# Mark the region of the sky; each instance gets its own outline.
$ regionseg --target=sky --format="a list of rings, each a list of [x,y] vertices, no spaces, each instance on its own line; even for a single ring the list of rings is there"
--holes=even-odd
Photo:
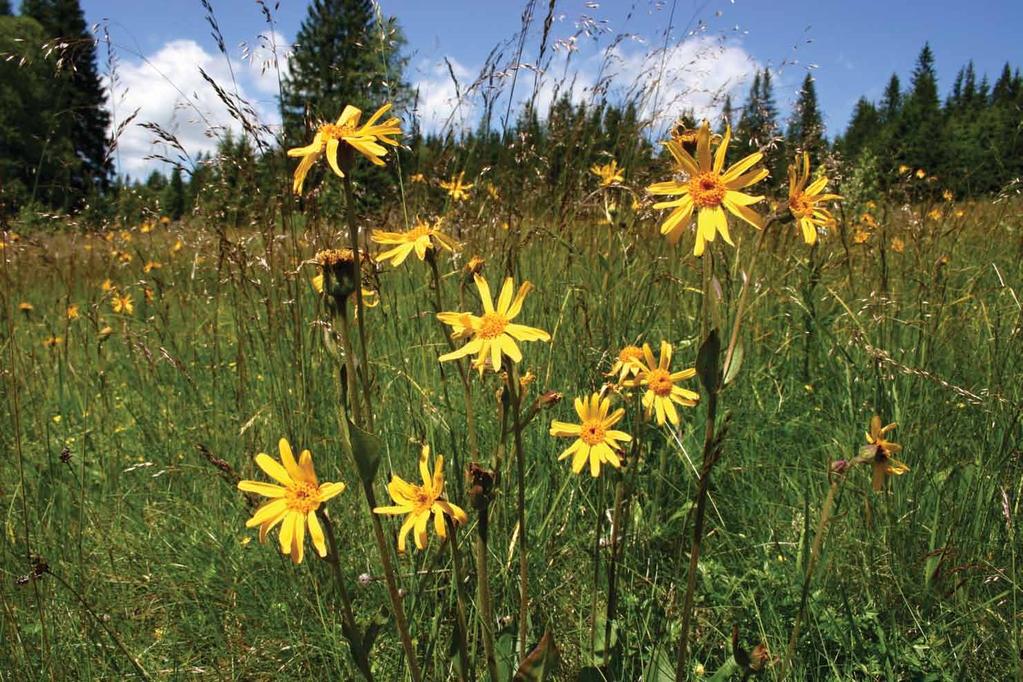
[[[567,73],[573,100],[588,101],[598,84],[608,86],[611,98],[639,94],[647,115],[662,127],[684,106],[702,115],[712,115],[726,92],[740,105],[755,69],[769,67],[775,76],[775,95],[785,118],[807,71],[813,74],[829,135],[843,130],[860,95],[876,101],[893,71],[907,86],[919,48],[928,40],[935,54],[941,92],[946,93],[959,67],[972,58],[979,73],[996,78],[1004,63],[1023,64],[1019,30],[1023,23],[1023,3],[1018,0],[842,0],[558,0],[547,49],[550,60],[538,82],[538,101],[548,102]],[[219,52],[200,0],[81,0],[89,24],[106,25],[116,60],[112,102],[115,122],[139,111],[119,137],[118,169],[136,177],[161,165],[145,156],[167,150],[153,143],[153,132],[137,124],[154,121],[177,135],[190,156],[213,149],[224,130],[238,128],[201,74],[200,69],[251,103],[258,117],[271,126],[277,122],[278,69],[287,72],[286,54],[307,11],[304,0],[267,0],[274,22],[268,24],[256,0],[211,0],[230,60]],[[474,123],[480,111],[479,97],[471,94],[459,101],[449,72],[454,72],[462,91],[473,82],[494,46],[505,46],[505,63],[511,62],[526,0],[379,0],[384,14],[397,16],[407,39],[408,81],[419,88],[421,124],[429,130]],[[539,0],[520,63],[535,66],[547,3]],[[528,94],[533,88],[534,71],[519,71],[518,94]],[[106,47],[100,46],[100,68],[108,72]]]

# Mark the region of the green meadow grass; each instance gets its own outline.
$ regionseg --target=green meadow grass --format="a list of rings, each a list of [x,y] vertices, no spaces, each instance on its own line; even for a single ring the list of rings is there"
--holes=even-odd
[[[337,367],[322,343],[327,315],[309,283],[315,267],[300,264],[334,241],[323,226],[294,222],[261,232],[225,232],[198,222],[105,240],[89,233],[27,234],[5,244],[3,290],[0,498],[3,526],[0,571],[0,679],[118,679],[135,674],[110,632],[153,678],[355,678],[328,566],[310,551],[298,567],[243,528],[252,506],[207,454],[244,478],[263,478],[251,459],[286,436],[295,447],[312,449],[320,479],[347,481],[350,488],[327,506],[340,532],[342,564],[361,621],[387,615],[388,600],[366,506],[337,441]],[[763,642],[776,657],[784,653],[832,460],[854,457],[872,414],[900,424],[894,435],[911,470],[875,495],[867,471],[854,470],[843,487],[809,594],[792,679],[1010,679],[1019,675],[1023,598],[1019,570],[1023,458],[1021,454],[1023,225],[1018,200],[964,205],[963,217],[921,218],[922,210],[894,205],[867,244],[853,244],[851,223],[810,251],[789,224],[771,228],[751,291],[740,375],[720,397],[730,421],[722,459],[712,477],[692,646],[693,673],[710,677],[730,659],[733,625],[745,649]],[[522,370],[534,373],[529,400],[550,389],[566,399],[541,413],[525,432],[532,642],[550,630],[562,659],[554,679],[672,680],[705,408],[685,409],[679,431],[646,427],[621,557],[619,616],[608,669],[593,666],[602,653],[609,524],[616,475],[576,476],[556,457],[570,442],[546,435],[551,419],[574,420],[570,399],[600,387],[619,347],[638,341],[675,343],[675,368],[693,365],[701,340],[702,270],[687,238],[675,249],[657,235],[653,213],[613,229],[583,215],[562,231],[525,218],[507,232],[467,212],[455,221],[465,246],[459,259],[439,258],[446,309],[478,311],[478,298],[461,265],[474,253],[488,258],[484,272],[494,289],[507,270],[534,283],[520,321],[550,331],[552,343],[524,343]],[[429,267],[412,258],[401,267],[380,269],[380,305],[365,313],[377,427],[385,448],[376,493],[383,500],[389,471],[415,481],[418,443],[425,440],[448,459],[448,496],[469,511],[470,524],[458,533],[467,560],[476,519],[466,500],[463,472],[469,460],[463,394],[454,366],[436,362],[447,346],[433,315]],[[412,634],[427,679],[453,679],[455,593],[448,549],[432,536],[429,548],[397,560]],[[518,591],[513,460],[507,454],[492,519],[490,565],[500,654],[509,655],[516,628]],[[714,243],[714,290],[725,330],[753,247],[752,230],[736,225],[738,248]],[[499,439],[497,377],[472,380],[482,464],[493,467]],[[398,636],[386,622],[371,656],[379,680],[407,679]],[[115,315],[100,284],[106,279],[134,297],[134,314]],[[475,591],[469,584],[469,618],[477,675],[484,677]],[[52,573],[33,578],[32,556],[42,557]],[[133,255],[130,263],[112,263],[114,247]],[[897,234],[907,245],[899,254],[886,241]],[[79,304],[81,317],[68,322],[64,309]]]

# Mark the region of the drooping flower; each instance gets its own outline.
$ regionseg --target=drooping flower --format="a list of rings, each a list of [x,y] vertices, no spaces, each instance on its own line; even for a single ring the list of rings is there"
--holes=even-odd
[[[623,169],[618,166],[616,160],[612,159],[608,164],[595,164],[589,170],[600,179],[600,187],[607,188],[622,183],[624,179]]]
[[[655,416],[658,424],[663,426],[666,420],[675,426],[681,422],[675,404],[692,408],[699,402],[699,394],[676,385],[675,382],[696,377],[696,369],[690,368],[676,372],[670,372],[672,347],[667,341],[661,341],[660,358],[655,359],[649,344],[645,343],[643,347],[642,369],[634,378],[623,382],[626,386],[647,388],[641,400],[648,420]]]
[[[294,173],[293,192],[301,195],[305,178],[311,168],[322,155],[326,155],[329,166],[339,177],[343,177],[344,154],[356,151],[376,165],[385,165],[382,159],[388,151],[381,143],[395,147],[399,144],[393,137],[402,135],[398,117],[392,117],[381,123],[377,123],[393,106],[389,103],[379,108],[364,124],[360,125],[361,110],[348,104],[335,123],[325,123],[319,126],[312,142],[307,146],[289,149],[287,153],[289,157],[298,157],[302,159]],[[343,155],[339,162],[339,152]]]
[[[817,227],[829,227],[835,224],[835,218],[825,207],[817,205],[825,202],[839,200],[843,197],[836,194],[821,194],[826,188],[828,181],[827,177],[821,176],[807,186],[810,176],[809,155],[804,152],[801,161],[801,168],[797,168],[798,160],[788,168],[789,183],[788,204],[791,213],[800,226],[805,243],[812,246],[817,240]]]
[[[460,171],[457,175],[452,177],[449,181],[442,181],[438,184],[442,189],[446,190],[451,199],[460,202],[469,199],[469,191],[474,185],[471,183],[464,183],[465,171]]]
[[[559,461],[572,457],[571,467],[574,473],[579,474],[588,462],[591,476],[596,478],[601,474],[601,464],[608,464],[616,468],[621,466],[621,443],[632,441],[630,434],[613,429],[626,413],[622,407],[610,412],[611,397],[601,398],[600,393],[594,392],[588,397],[577,397],[574,402],[575,409],[580,420],[579,425],[553,420],[549,432],[551,436],[577,438],[559,457]]]
[[[628,378],[636,376],[643,368],[643,362],[644,356],[643,349],[634,345],[626,345],[619,353],[607,376],[613,376],[617,375],[619,383],[623,382]]]
[[[459,349],[440,356],[440,362],[458,359],[473,354],[477,355],[475,364],[481,376],[485,368],[485,363],[488,358],[494,371],[500,371],[503,356],[507,356],[512,362],[518,363],[523,357],[515,341],[550,341],[550,336],[546,331],[511,322],[520,314],[525,297],[532,288],[530,282],[524,282],[513,297],[514,286],[512,278],[506,278],[495,306],[487,280],[479,275],[473,275],[479,292],[484,312],[482,316],[470,315],[460,312],[438,312],[438,319],[462,334],[471,328],[471,339]]]
[[[287,439],[281,438],[279,442],[280,463],[265,453],[256,454],[255,463],[280,485],[244,479],[238,483],[238,489],[269,497],[271,501],[261,506],[246,523],[247,528],[259,527],[259,539],[262,544],[271,530],[280,523],[279,542],[281,552],[289,556],[294,564],[302,563],[304,555],[304,537],[307,526],[312,544],[320,556],[325,558],[327,550],[324,534],[316,513],[320,505],[344,491],[346,484],[339,482],[318,482],[310,450],[303,450],[297,463]]]
[[[132,314],[134,309],[133,300],[130,294],[114,292],[111,301],[112,308],[115,313]]]
[[[406,550],[406,539],[409,532],[414,530],[414,539],[417,549],[424,550],[428,542],[427,526],[432,515],[436,533],[442,538],[447,538],[446,517],[450,518],[455,524],[464,524],[469,520],[463,509],[447,500],[444,494],[444,457],[437,454],[432,475],[429,470],[430,447],[423,444],[419,458],[419,468],[422,479],[422,485],[412,485],[394,473],[388,486],[388,492],[394,504],[390,506],[378,506],[373,509],[374,513],[385,515],[406,515],[398,534],[398,552],[404,554]]]
[[[414,251],[417,257],[421,261],[425,260],[428,250],[439,247],[453,252],[457,245],[451,237],[441,231],[439,227],[442,221],[438,220],[432,225],[422,220],[417,220],[412,229],[405,232],[391,232],[379,230],[374,230],[371,237],[372,241],[379,244],[392,245],[397,245],[381,253],[377,257],[378,261],[390,260],[392,266],[398,267]]]
[[[769,174],[765,168],[753,168],[763,157],[762,152],[755,152],[725,170],[724,165],[731,134],[728,127],[712,158],[710,126],[705,120],[697,132],[696,158],[692,156],[677,138],[663,143],[676,161],[679,170],[687,177],[683,182],[675,179],[650,185],[646,191],[655,195],[681,195],[679,198],[655,203],[653,207],[674,209],[660,227],[661,234],[666,235],[673,243],[680,237],[694,211],[697,211],[697,225],[694,255],[702,256],[706,242],[713,242],[718,232],[727,243],[734,245],[729,232],[725,210],[760,230],[764,226],[764,218],[749,207],[763,200],[764,196],[750,196],[739,191],[764,179]]]
[[[18,307],[19,311],[23,313],[27,316],[34,310],[34,306],[28,302],[24,301],[19,303]]]
[[[888,440],[885,436],[898,426],[895,422],[882,427],[881,417],[874,415],[870,423],[870,431],[864,435],[868,444],[861,451],[861,455],[872,465],[872,486],[875,491],[883,490],[887,475],[901,475],[909,471],[909,466],[891,456],[902,451],[902,446]]]
[[[891,242],[891,249],[896,252],[900,254],[904,252],[905,248],[905,243],[903,239],[899,237],[894,237]]]

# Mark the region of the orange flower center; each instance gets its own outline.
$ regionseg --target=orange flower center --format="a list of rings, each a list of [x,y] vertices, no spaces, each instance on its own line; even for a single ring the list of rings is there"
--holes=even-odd
[[[306,514],[317,509],[320,503],[320,497],[318,488],[314,484],[303,482],[296,482],[295,485],[288,488],[285,498],[289,510],[295,511]]]
[[[413,486],[415,490],[415,495],[412,501],[413,501],[416,512],[422,512],[430,509],[435,501],[435,497],[428,493],[425,487],[417,486]]]
[[[340,125],[327,123],[320,126],[318,130],[325,142],[328,139],[341,140],[345,137],[352,135],[355,131],[355,127],[350,125]]]
[[[580,437],[588,446],[594,446],[604,442],[605,440],[606,429],[602,421],[598,419],[592,419],[584,422],[581,427]]]
[[[689,182],[689,191],[695,205],[699,208],[710,208],[720,206],[727,190],[719,175],[714,172],[707,172],[693,177]]]
[[[508,324],[508,319],[496,312],[483,314],[481,325],[477,335],[484,339],[493,339],[501,335]]]
[[[658,368],[651,371],[648,376],[648,386],[657,396],[666,397],[671,394],[673,387],[673,382],[669,372],[663,369]]]
[[[428,237],[432,236],[432,228],[426,225],[420,225],[408,231],[409,240],[415,240],[424,236]]]
[[[812,216],[813,204],[802,194],[797,194],[789,198],[789,206],[792,213],[798,217],[802,218]]]
[[[623,363],[627,363],[634,360],[639,360],[643,358],[643,351],[639,347],[630,345],[623,348],[618,355],[618,360]]]

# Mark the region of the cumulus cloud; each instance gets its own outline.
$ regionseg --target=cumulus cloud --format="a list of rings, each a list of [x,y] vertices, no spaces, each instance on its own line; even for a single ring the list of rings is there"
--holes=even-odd
[[[519,109],[531,98],[542,116],[555,99],[566,95],[575,103],[603,100],[635,103],[641,116],[657,135],[672,124],[683,111],[692,111],[697,118],[716,118],[720,113],[725,95],[737,96],[760,66],[739,44],[707,36],[695,36],[665,49],[645,49],[639,46],[619,44],[605,50],[588,54],[567,50],[556,53],[536,81],[534,95],[534,69],[530,66],[521,66],[513,108]],[[472,128],[481,116],[484,82],[477,83],[479,68],[473,69],[449,58],[451,69],[444,60],[422,61],[417,65],[414,86],[419,89],[419,119],[424,131],[439,132],[450,128],[456,131]],[[507,90],[512,72],[510,68],[495,78],[498,87]],[[498,100],[507,103],[505,92]],[[457,88],[451,76],[452,71],[458,82]]]
[[[122,61],[118,67],[115,80],[106,82],[112,93],[114,119],[112,125],[114,130],[137,109],[135,119],[121,130],[118,140],[118,172],[138,177],[155,170],[166,170],[166,164],[146,157],[158,155],[188,163],[181,153],[142,124],[154,124],[173,135],[193,160],[197,154],[212,152],[226,131],[240,132],[243,126],[211,84],[202,76],[203,71],[234,101],[237,108],[260,124],[273,125],[279,122],[276,102],[278,66],[286,71],[286,42],[279,36],[262,35],[249,46],[243,45],[241,58],[233,62],[234,74],[223,55],[209,52],[193,40],[175,40],[167,42],[156,52],[141,58]],[[273,45],[277,46],[278,59],[273,57]]]

